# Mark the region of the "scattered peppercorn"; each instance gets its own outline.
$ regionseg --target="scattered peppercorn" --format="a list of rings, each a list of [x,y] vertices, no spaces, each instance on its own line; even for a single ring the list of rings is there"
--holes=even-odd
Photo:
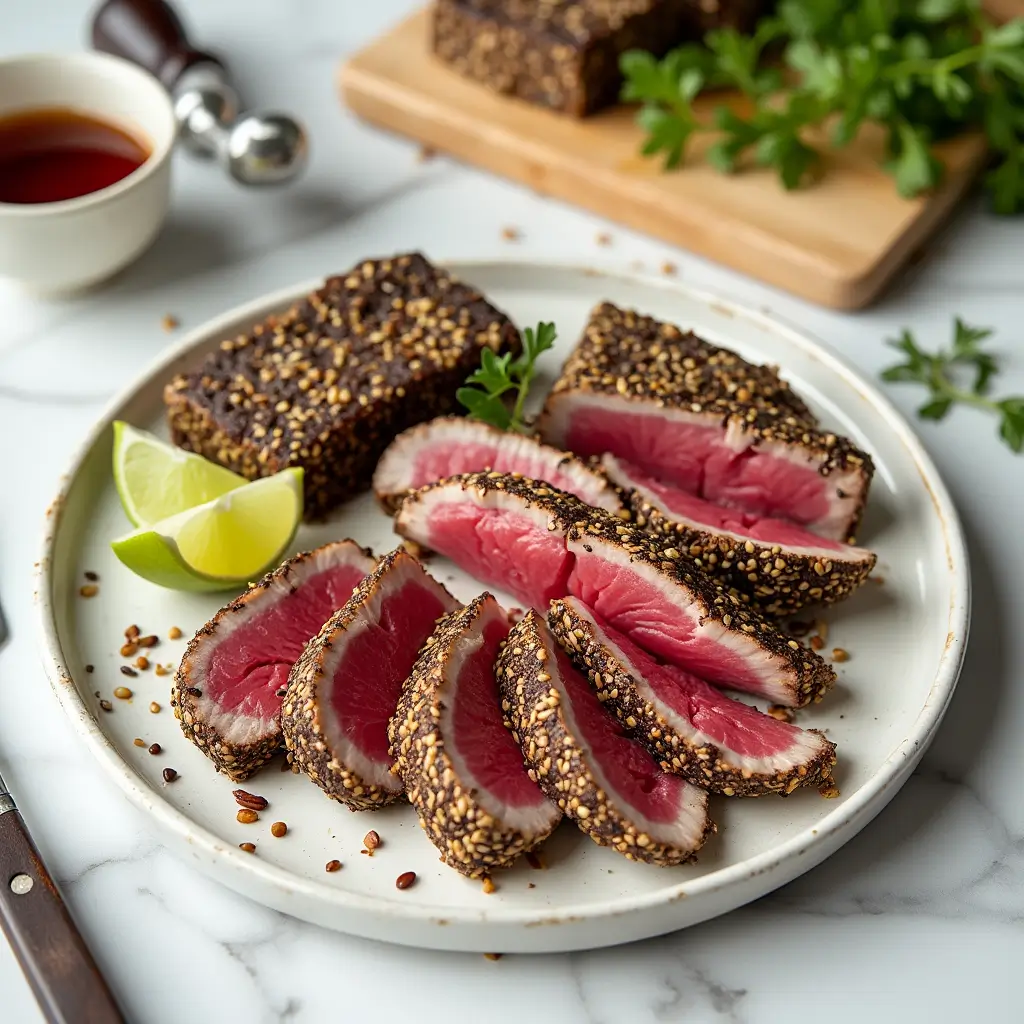
[[[132,690],[123,686],[119,686],[114,689],[113,693],[116,698],[123,700],[129,700],[133,695]]]
[[[168,639],[172,640],[176,640],[182,637],[182,631],[177,626],[172,626],[168,632]]]
[[[93,584],[88,584],[81,587],[79,593],[84,598],[92,598],[98,594],[98,587]]]
[[[239,848],[245,852],[250,853],[254,853],[256,849],[255,845],[251,842],[244,842],[239,844]]]
[[[281,821],[273,822],[270,828],[271,833],[274,837],[279,838],[283,837],[287,834],[288,830],[287,824]]]
[[[174,768],[167,767],[162,770],[162,777],[166,783],[172,783],[178,778],[178,774]]]
[[[145,747],[146,745],[145,740],[141,738],[137,737],[133,740],[133,744],[137,747]]]
[[[410,888],[416,881],[418,875],[413,871],[406,871],[398,876],[396,880],[396,888],[403,890]]]
[[[258,811],[264,810],[269,806],[269,802],[262,796],[250,793],[242,789],[235,789],[232,794],[237,803],[243,807]]]
[[[161,709],[161,705],[154,701],[149,704],[149,711],[154,714],[159,713]]]
[[[329,873],[337,872],[342,866],[340,861],[336,859],[332,859],[325,864],[325,871]]]
[[[90,664],[85,664],[85,672],[88,674],[92,674],[95,670],[94,665]]]
[[[259,820],[259,816],[257,812],[248,808],[241,808],[236,815],[236,820],[241,823],[246,824],[252,824]]]
[[[148,751],[152,755],[159,755],[162,751],[162,746],[158,743],[155,742],[149,746]]]
[[[84,574],[85,579],[90,582],[97,582],[99,578],[98,574],[92,571],[85,571]]]
[[[134,664],[137,669],[144,671],[148,669],[150,664],[148,659],[144,656],[140,656],[135,660]]]

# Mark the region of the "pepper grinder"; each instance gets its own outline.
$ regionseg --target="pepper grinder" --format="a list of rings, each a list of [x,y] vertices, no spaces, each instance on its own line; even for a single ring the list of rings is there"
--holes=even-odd
[[[239,113],[239,101],[224,63],[213,54],[193,47],[175,10],[164,0],[106,0],[94,14],[91,35],[94,48],[132,61],[154,74],[171,93],[180,129],[180,139],[189,151],[207,158],[216,158],[235,180],[245,185],[280,184],[299,174],[308,157],[308,143],[304,128],[289,116],[271,112]]]

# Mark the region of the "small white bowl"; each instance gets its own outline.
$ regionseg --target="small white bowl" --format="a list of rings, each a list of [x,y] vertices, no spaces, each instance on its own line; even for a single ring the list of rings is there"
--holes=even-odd
[[[171,154],[178,129],[169,93],[154,76],[124,60],[103,54],[87,53],[18,56],[0,61],[0,118],[41,108],[65,108],[104,120],[125,129],[145,143],[151,155],[138,169],[109,187],[73,199],[37,204],[0,203],[0,276],[15,279],[35,292],[48,293],[74,292],[105,280],[140,255],[156,238],[169,206]]]

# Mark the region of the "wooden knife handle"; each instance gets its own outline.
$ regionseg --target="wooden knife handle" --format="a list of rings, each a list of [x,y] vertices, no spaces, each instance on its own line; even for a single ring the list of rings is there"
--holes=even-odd
[[[224,67],[216,56],[192,47],[180,18],[166,0],[107,0],[98,9],[93,18],[91,30],[92,43],[95,49],[128,59],[154,74],[169,90],[187,68],[198,63],[211,63]]]
[[[0,924],[24,972],[45,1017],[50,1024],[125,1024],[123,1017],[26,830],[23,820],[16,809],[2,810],[6,798],[0,794]]]

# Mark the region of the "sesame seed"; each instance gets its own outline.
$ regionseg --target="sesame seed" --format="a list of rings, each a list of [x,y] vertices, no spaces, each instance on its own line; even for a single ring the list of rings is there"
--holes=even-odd
[[[132,690],[124,686],[119,686],[114,689],[113,694],[115,697],[121,700],[129,700],[133,695]]]
[[[96,596],[100,590],[95,584],[88,584],[81,587],[79,591],[81,597],[86,598],[91,598]]]

